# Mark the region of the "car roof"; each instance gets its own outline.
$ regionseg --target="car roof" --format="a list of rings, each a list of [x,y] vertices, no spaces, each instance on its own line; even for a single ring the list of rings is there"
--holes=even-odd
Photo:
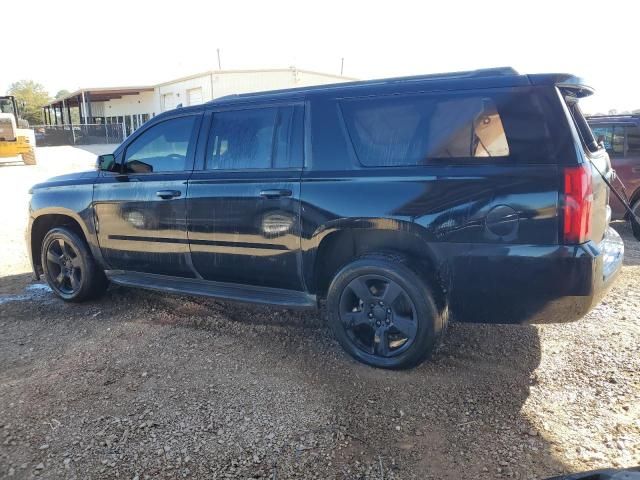
[[[550,85],[569,88],[578,97],[589,95],[594,91],[581,78],[565,73],[555,73],[524,75],[509,67],[493,68],[436,74],[399,77],[338,83],[250,93],[228,95],[209,101],[204,105],[212,107],[222,107],[237,103],[267,102],[299,99],[314,95],[363,96],[373,93],[415,91],[416,87],[423,91],[448,90],[462,90],[478,88],[494,88],[539,85]]]
[[[588,122],[593,124],[600,123],[604,123],[608,124],[613,123],[640,124],[640,114],[626,114],[624,115],[587,115],[586,118]]]

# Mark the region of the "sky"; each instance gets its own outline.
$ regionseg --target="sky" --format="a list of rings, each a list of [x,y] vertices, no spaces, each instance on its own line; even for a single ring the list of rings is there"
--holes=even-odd
[[[591,1],[587,0],[472,1],[452,0],[432,2],[418,0],[368,1],[331,0],[313,1],[175,0],[171,2],[68,0],[4,0],[1,16],[21,20],[2,22],[3,38],[16,41],[0,66],[0,93],[14,81],[29,78],[43,84],[51,95],[62,89],[152,84],[218,67],[216,49],[220,49],[222,69],[298,68],[338,74],[344,57],[344,75],[363,79],[454,71],[510,65],[521,73],[568,72],[585,78],[597,93],[584,101],[583,109],[590,113],[640,109],[640,0]]]

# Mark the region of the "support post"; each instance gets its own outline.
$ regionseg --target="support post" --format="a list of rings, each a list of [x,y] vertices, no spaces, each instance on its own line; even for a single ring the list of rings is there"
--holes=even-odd
[[[89,121],[90,123],[94,123],[92,111],[91,101],[91,97],[90,92],[87,92],[86,95],[87,105],[87,109]]]
[[[85,94],[83,90],[81,94],[82,98],[82,110],[84,114],[83,119],[84,119],[83,123],[86,125],[88,123],[87,120],[87,112]]]

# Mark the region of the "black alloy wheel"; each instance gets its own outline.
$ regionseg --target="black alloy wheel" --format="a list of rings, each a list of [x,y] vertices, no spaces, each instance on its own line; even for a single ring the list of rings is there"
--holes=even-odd
[[[82,262],[76,249],[62,238],[57,238],[56,241],[50,242],[47,249],[46,256],[48,277],[55,286],[57,290],[66,295],[72,295],[79,291],[83,274],[82,269]]]
[[[340,318],[343,323],[348,336],[357,348],[368,354],[384,357],[390,357],[395,356],[407,350],[415,340],[418,326],[416,309],[410,298],[400,285],[394,281],[379,274],[370,274],[356,277],[345,287],[340,300]]]
[[[97,265],[84,239],[74,231],[67,227],[56,227],[49,231],[43,239],[41,253],[41,263],[46,281],[56,295],[66,301],[77,302],[97,297],[105,291],[108,285],[108,281],[103,270]]]
[[[434,300],[432,290],[425,274],[419,274],[410,267],[407,259],[399,255],[379,253],[363,256],[350,263],[337,272],[328,290],[326,302],[329,324],[340,344],[355,359],[372,366],[393,369],[412,367],[423,361],[433,351],[446,327],[447,318],[438,308]]]

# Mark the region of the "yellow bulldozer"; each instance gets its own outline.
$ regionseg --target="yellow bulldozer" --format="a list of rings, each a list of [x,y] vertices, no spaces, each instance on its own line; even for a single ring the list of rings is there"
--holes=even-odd
[[[36,147],[34,130],[28,128],[28,122],[20,118],[16,102],[15,97],[11,96],[0,96],[0,158],[13,157],[20,155],[25,165],[36,165],[35,147]]]

